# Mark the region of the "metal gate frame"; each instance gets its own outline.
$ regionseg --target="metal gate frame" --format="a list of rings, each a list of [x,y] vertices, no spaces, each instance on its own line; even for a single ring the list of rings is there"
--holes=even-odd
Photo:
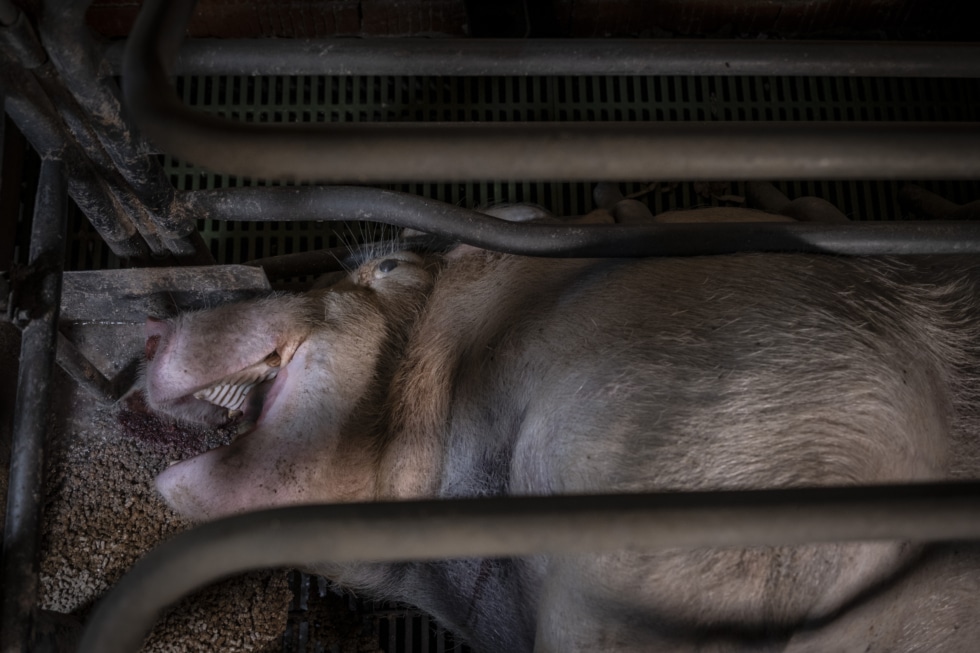
[[[494,176],[620,180],[652,175],[662,179],[902,178],[980,179],[980,125],[973,123],[873,123],[818,125],[803,123],[628,124],[424,125],[267,126],[233,124],[191,112],[178,102],[167,76],[193,0],[146,2],[122,64],[128,111],[140,129],[124,120],[119,94],[98,70],[102,52],[86,41],[81,21],[88,3],[46,1],[39,39],[18,7],[5,0],[0,1],[0,74],[7,110],[43,159],[28,270],[9,309],[23,332],[3,561],[2,651],[25,650],[36,602],[41,442],[56,341],[64,242],[65,195],[70,195],[118,255],[132,258],[165,252],[206,263],[211,258],[192,225],[195,215],[240,219],[241,208],[291,204],[294,219],[349,219],[354,215],[434,232],[477,246],[538,255],[581,256],[687,255],[736,251],[812,251],[850,254],[980,252],[980,226],[968,223],[905,223],[897,225],[656,225],[637,227],[512,225],[466,210],[388,191],[338,187],[175,192],[151,157],[142,135],[167,145],[172,154],[231,173],[294,181],[377,181],[420,180],[483,179]],[[863,538],[980,539],[980,482],[895,487],[470,500],[289,508],[234,517],[191,530],[150,554],[108,595],[90,623],[82,650],[119,651],[135,649],[160,608],[214,578],[241,570],[318,560],[396,559],[600,550],[637,544],[664,546],[779,544]],[[238,60],[255,73],[273,65],[320,71],[322,57],[344,73],[416,70],[459,74],[752,74],[763,73],[980,77],[980,45],[787,42],[369,42],[298,42],[247,48],[257,58]],[[194,43],[178,64],[186,70],[228,70],[243,44]],[[405,547],[396,554],[371,547],[381,533],[397,532]],[[319,154],[326,145],[337,155],[332,160]]]

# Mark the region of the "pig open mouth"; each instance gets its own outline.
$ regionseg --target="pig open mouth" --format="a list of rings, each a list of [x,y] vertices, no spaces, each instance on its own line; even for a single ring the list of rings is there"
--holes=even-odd
[[[272,506],[271,498],[261,496],[263,491],[269,494],[280,479],[272,475],[277,461],[285,457],[302,455],[300,450],[307,440],[293,436],[297,429],[280,406],[297,384],[288,371],[292,364],[306,365],[308,327],[304,319],[285,324],[281,314],[285,306],[306,315],[323,306],[309,299],[279,296],[187,315],[170,320],[148,319],[146,326],[146,395],[149,408],[175,417],[178,421],[226,428],[232,437],[209,449],[203,441],[191,442],[184,450],[187,455],[174,462],[157,477],[157,488],[173,507],[207,517],[238,512],[246,507],[239,500]],[[229,502],[219,497],[213,506],[197,500],[198,496],[216,497],[219,485],[228,488]],[[245,465],[259,466],[265,474],[242,475],[241,470]],[[222,346],[214,346],[215,334],[223,334]]]
[[[286,368],[278,352],[273,352],[258,363],[226,376],[204,387],[185,394],[169,403],[170,409],[195,416],[196,420],[218,428],[212,437],[183,427],[187,434],[181,440],[179,459],[170,461],[167,467],[174,467],[209,452],[229,447],[264,425],[273,409],[287,375]],[[174,428],[181,429],[178,423]]]
[[[228,417],[233,419],[246,414],[254,421],[258,416],[255,412],[256,402],[261,405],[262,397],[265,393],[263,389],[267,389],[277,377],[281,363],[281,358],[277,352],[273,352],[257,365],[225,378],[193,394],[194,398],[205,401],[228,410]]]
[[[283,369],[281,356],[274,351],[259,363],[228,376],[190,395],[195,399],[226,410],[227,419],[236,424],[236,438],[253,430],[263,418],[268,407],[272,406],[281,386],[276,383],[280,373]]]
[[[409,327],[432,278],[413,253],[397,253],[360,266],[352,276],[300,295],[280,294],[182,315],[167,320],[147,319],[145,393],[149,408],[184,422],[229,428],[234,434],[230,441],[202,452],[200,447],[162,472],[156,479],[157,489],[168,504],[183,515],[199,520],[279,505],[330,501],[370,495],[370,481],[339,485],[322,460],[339,460],[344,471],[351,469],[344,438],[360,399],[378,383],[377,362],[394,345],[394,333]]]
[[[228,427],[231,437],[217,446],[204,450],[188,451],[189,456],[171,463],[156,479],[157,488],[168,503],[180,511],[209,518],[257,507],[270,507],[284,501],[294,503],[304,501],[297,493],[315,486],[316,470],[304,462],[321,442],[301,425],[308,412],[295,410],[296,401],[308,376],[310,347],[300,345],[287,354],[280,348],[252,363],[222,376],[198,377],[198,382],[185,386],[179,394],[159,394],[159,384],[149,386],[158,393],[149,397],[157,408],[181,419]],[[170,351],[167,369],[170,378],[185,371],[180,355]],[[293,364],[299,369],[296,374],[289,373]],[[283,491],[287,487],[296,488],[296,492]]]
[[[267,423],[269,411],[273,409],[278,392],[277,379],[285,380],[285,366],[281,365],[264,370],[257,364],[249,369],[230,375],[161,405],[158,399],[151,405],[145,389],[135,391],[127,396],[117,415],[118,422],[126,434],[147,444],[166,457],[164,469],[177,466],[213,451],[225,450]]]

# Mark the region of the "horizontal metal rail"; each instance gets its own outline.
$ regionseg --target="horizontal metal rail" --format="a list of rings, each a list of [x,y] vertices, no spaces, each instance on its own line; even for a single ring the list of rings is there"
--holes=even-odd
[[[128,42],[123,68],[123,86],[128,109],[147,137],[171,155],[218,172],[256,178],[321,182],[432,181],[495,179],[544,179],[575,181],[758,179],[956,179],[980,177],[980,125],[973,123],[812,123],[778,122],[636,123],[457,123],[263,124],[236,122],[188,109],[177,96],[168,75],[195,0],[146,1]]]
[[[366,39],[244,39],[240,40],[194,39],[183,42],[172,70],[177,75],[282,75],[511,76],[576,76],[580,75],[635,76],[657,75],[670,76],[752,76],[756,75],[980,78],[980,43],[885,42],[649,39],[464,39],[380,38]],[[121,72],[124,44],[117,42],[108,46],[105,55],[111,70]]]
[[[374,221],[417,230],[486,249],[516,254],[555,257],[607,257],[680,256],[753,252],[782,252],[860,255],[947,254],[980,254],[980,222],[918,222],[906,221],[830,223],[662,223],[615,225],[601,224],[565,225],[546,223],[513,223],[443,202],[394,191],[344,186],[338,187],[299,187],[243,188],[186,192],[181,197],[189,214],[198,218],[229,221],[354,220]]]
[[[143,557],[96,608],[79,648],[80,653],[117,653],[136,651],[161,609],[197,588],[231,574],[255,568],[306,566],[318,563],[377,562],[475,557],[523,556],[538,553],[580,553],[642,548],[648,549],[781,545],[858,540],[903,540],[932,541],[980,538],[980,483],[752,491],[471,499],[293,507],[246,514],[208,523],[179,535]]]
[[[285,254],[246,261],[244,265],[260,267],[269,279],[344,271],[344,262],[350,257],[351,249],[345,246],[290,254]]]

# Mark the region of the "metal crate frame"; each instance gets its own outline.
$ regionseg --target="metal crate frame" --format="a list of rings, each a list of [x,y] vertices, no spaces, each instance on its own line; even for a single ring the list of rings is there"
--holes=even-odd
[[[624,62],[635,66],[638,59],[649,67],[642,70],[650,75],[668,75],[659,82],[661,97],[668,99],[662,114],[650,114],[658,128],[631,127],[620,129],[598,124],[586,127],[543,127],[537,133],[518,126],[514,128],[473,129],[441,125],[416,131],[410,126],[392,141],[377,144],[377,151],[403,146],[397,139],[420,134],[442,144],[427,155],[415,178],[401,180],[400,173],[385,172],[383,167],[376,180],[400,181],[420,195],[439,197],[440,191],[448,191],[448,199],[467,198],[475,203],[552,195],[545,203],[561,210],[566,197],[574,198],[568,203],[582,205],[585,201],[579,185],[574,191],[547,182],[480,182],[479,179],[501,178],[492,166],[478,172],[468,169],[461,173],[467,180],[445,185],[447,167],[458,160],[448,155],[452,138],[464,138],[468,147],[494,147],[493,139],[533,136],[532,142],[540,143],[541,135],[562,135],[585,147],[590,137],[600,142],[607,158],[622,143],[662,145],[673,138],[677,142],[654,157],[632,159],[625,168],[602,172],[591,166],[565,168],[564,177],[582,183],[589,179],[634,180],[644,170],[667,182],[673,174],[655,174],[668,169],[664,167],[668,158],[688,173],[683,179],[712,179],[738,172],[743,179],[814,178],[822,188],[837,188],[838,197],[846,197],[837,180],[848,176],[871,179],[881,174],[891,179],[900,178],[909,171],[908,160],[925,162],[918,170],[923,180],[936,180],[948,194],[964,193],[958,199],[972,199],[969,189],[980,175],[977,117],[969,112],[976,108],[974,84],[963,105],[967,123],[939,124],[940,118],[926,117],[934,122],[889,125],[887,112],[870,115],[872,121],[859,129],[843,129],[833,124],[817,128],[811,123],[781,126],[771,121],[781,117],[765,106],[749,107],[747,116],[769,120],[758,125],[738,121],[723,126],[736,132],[728,136],[722,130],[704,125],[689,129],[683,122],[670,124],[670,118],[701,117],[713,112],[697,103],[710,97],[713,89],[732,89],[730,77],[699,77],[691,93],[677,74],[743,75],[750,72],[763,75],[789,74],[826,76],[867,74],[926,77],[967,76],[976,79],[980,70],[976,43],[912,47],[856,46],[864,56],[857,59],[854,45],[786,45],[794,53],[813,50],[820,55],[803,64],[780,64],[780,47],[768,48],[763,57],[755,50],[759,45],[737,45],[733,43],[673,44],[666,47],[674,56],[655,58],[659,52],[629,50],[624,54],[612,51],[616,48],[598,44],[600,69],[589,68],[590,57],[567,57],[569,44],[549,44],[537,50],[533,46],[517,61],[528,69],[486,69],[486,60],[500,54],[499,46],[489,54],[473,47],[472,59],[485,67],[474,66],[464,74],[529,74],[536,71],[552,76],[561,73],[594,75],[596,87],[579,95],[579,101],[584,97],[584,105],[547,109],[560,119],[564,110],[570,118],[604,118],[603,108],[594,108],[596,96],[637,98],[637,90],[623,76]],[[134,164],[144,146],[141,136],[120,119],[119,98],[93,68],[94,53],[79,34],[80,20],[76,20],[84,9],[65,0],[48,2],[39,42],[22,14],[10,3],[0,3],[0,18],[3,26],[3,79],[8,111],[43,158],[25,287],[42,289],[33,305],[11,302],[9,307],[23,331],[22,361],[31,361],[31,365],[21,365],[15,418],[15,444],[11,463],[4,569],[3,650],[17,650],[26,643],[36,587],[36,548],[31,541],[37,530],[37,490],[43,457],[39,444],[52,364],[60,300],[60,263],[64,260],[65,193],[69,194],[117,257],[137,258],[151,253],[168,253],[207,262],[214,256],[195,228],[192,209],[203,210],[224,218],[236,203],[225,199],[240,194],[211,194],[194,189],[201,178],[170,158],[147,167]],[[837,496],[830,491],[804,496],[792,493],[745,493],[730,498],[740,509],[723,508],[729,497],[704,497],[706,503],[699,503],[700,497],[683,497],[678,505],[663,503],[661,497],[639,497],[634,506],[629,498],[616,498],[619,510],[630,504],[640,533],[617,533],[626,538],[652,535],[642,529],[653,517],[681,509],[677,516],[684,543],[718,543],[710,534],[699,533],[691,517],[695,510],[716,511],[719,519],[730,519],[739,524],[740,542],[785,541],[785,537],[761,524],[792,504],[793,519],[798,520],[804,503],[810,507],[802,512],[811,529],[808,537],[881,534],[915,536],[907,531],[909,515],[930,519],[937,537],[980,537],[977,528],[962,530],[958,525],[965,515],[975,515],[980,489],[974,484],[928,488],[896,488],[882,495],[857,487]],[[126,59],[127,77],[136,85],[129,88],[133,111],[146,133],[152,136],[175,135],[159,123],[160,95],[166,88],[157,71],[147,69],[163,46],[146,26],[134,30],[133,53]],[[478,508],[466,507],[467,514],[487,510],[477,521],[480,528],[529,535],[505,516],[540,512],[542,519],[584,519],[591,529],[603,528],[603,517],[622,515],[601,501],[586,507],[563,506],[560,497],[543,500],[539,506],[510,500]],[[890,230],[886,233],[899,234],[890,246],[906,246],[922,233],[938,237],[939,252],[965,242],[972,252],[980,249],[980,234],[971,225],[941,225],[945,231],[934,229],[935,225],[905,232]],[[722,156],[713,161],[695,153],[698,146],[724,139],[730,148],[756,141],[768,159],[768,164],[746,168],[737,156]],[[851,253],[881,253],[869,239],[854,245],[839,245],[861,229],[826,230],[808,242],[827,252],[828,241]],[[329,216],[330,204],[345,193],[324,193],[307,185],[282,189],[309,200],[308,214],[300,217]],[[237,522],[245,553],[235,565],[269,564],[270,559],[254,555],[254,540],[261,538],[263,525],[245,518]],[[827,525],[846,515],[879,508],[884,517],[869,531],[867,526],[828,532]],[[324,105],[302,110],[332,118],[331,122],[359,121],[363,107],[353,101],[343,108],[339,93],[327,112]],[[449,223],[442,231],[464,241],[486,245],[457,230],[468,222],[484,219],[463,207],[444,210]],[[497,554],[537,551],[513,543],[488,545],[486,539],[467,548],[457,541],[444,552],[445,556],[492,550]],[[536,546],[558,550],[570,546],[609,546],[597,540],[582,537],[580,520],[564,541],[552,533]],[[813,121],[823,110],[832,121],[840,110],[847,118],[847,101],[843,109],[839,98],[847,98],[846,88],[855,88],[853,80],[836,82],[841,94],[828,103],[817,102],[811,113],[798,116]],[[354,46],[352,56],[365,70],[376,70],[388,47]],[[763,249],[778,249],[799,244],[800,231],[776,226],[763,229],[773,240]],[[348,518],[341,510],[335,514],[282,511],[280,518],[295,520],[297,529],[305,524]],[[595,247],[608,247],[618,237],[597,233],[597,239],[583,245],[572,244],[554,254],[595,255]],[[808,166],[805,154],[817,145],[839,155],[836,164],[820,171]],[[775,84],[791,97],[794,92],[810,101],[819,79],[800,80]],[[114,609],[120,607],[118,598],[97,616],[87,646],[102,650],[99,627],[104,629]],[[128,605],[142,616],[127,621],[128,640],[138,636],[155,604]],[[647,230],[643,234],[705,241],[705,230]],[[413,517],[412,506],[400,506],[392,514],[379,506],[375,520],[391,519],[394,527]],[[297,174],[292,162],[271,177],[299,179],[308,174],[310,179],[330,178],[337,173],[322,170]],[[203,570],[197,579],[177,578],[162,595],[164,600],[218,569]],[[199,540],[210,546],[215,540],[206,527],[188,534],[174,549],[179,556],[180,547]],[[188,67],[220,60],[211,43],[191,51],[197,57]],[[497,119],[507,102],[507,82],[494,98],[495,86],[482,99],[501,104],[488,110]],[[521,229],[508,234],[506,225],[488,225],[522,248],[531,230]],[[374,137],[370,125],[348,126],[315,137],[344,136],[347,132]],[[138,588],[140,574],[159,575],[166,568],[148,560],[127,583]],[[167,175],[190,175],[190,194],[181,195],[167,180]],[[419,111],[426,117],[445,117],[445,106],[413,107],[406,111],[414,118]],[[93,121],[94,106],[107,101],[117,120]],[[344,79],[344,99],[363,97],[359,81]],[[171,118],[186,120],[194,127],[196,118],[180,106],[170,106]],[[389,215],[390,221],[403,226],[426,226],[415,222],[415,215]],[[639,106],[626,108],[623,116],[644,118],[643,91],[639,90]],[[541,177],[545,167],[521,169],[521,177]],[[582,150],[550,150],[551,162]],[[880,82],[879,89],[905,88],[905,80]],[[443,45],[435,46],[436,54],[415,61],[436,61],[444,57]],[[863,192],[873,198],[883,196],[881,186],[867,186]],[[145,13],[164,12],[166,3],[149,3]],[[717,70],[719,59],[736,62],[735,70]],[[513,156],[514,149],[495,149],[497,161]],[[868,105],[856,94],[852,111],[859,113]],[[270,158],[274,165],[283,165],[288,149]],[[437,507],[458,520],[457,505]],[[555,92],[574,104],[576,96],[574,90]],[[948,186],[947,179],[971,180],[972,185]],[[291,55],[304,62],[312,59],[311,50]],[[930,89],[944,88],[939,81],[918,82]],[[127,637],[111,637],[115,646],[126,647]],[[432,531],[447,542],[455,531]],[[158,563],[174,564],[164,553],[155,556]],[[225,169],[238,174],[251,172],[229,164]],[[365,188],[350,195],[358,199],[372,193]],[[852,140],[872,154],[862,158]],[[690,186],[681,186],[684,199],[692,198]],[[194,3],[173,3],[178,13]],[[908,109],[927,111],[925,104],[913,103]],[[727,236],[744,236],[748,232],[737,228]],[[875,239],[887,230],[870,229]],[[774,165],[783,164],[778,175],[772,175]],[[414,209],[429,209],[432,204],[420,203]],[[222,147],[216,150],[220,159],[228,154]],[[393,74],[417,74],[418,71],[395,71]],[[245,252],[247,258],[265,253]],[[269,134],[262,125],[256,134]],[[274,201],[275,192],[262,193]],[[763,85],[756,98],[765,97]],[[789,154],[775,151],[781,145]],[[189,157],[209,162],[209,157]],[[534,78],[525,81],[534,89]],[[399,83],[385,81],[386,88]],[[422,71],[432,72],[431,63]],[[897,143],[899,135],[909,138]],[[68,37],[59,45],[59,37]]]

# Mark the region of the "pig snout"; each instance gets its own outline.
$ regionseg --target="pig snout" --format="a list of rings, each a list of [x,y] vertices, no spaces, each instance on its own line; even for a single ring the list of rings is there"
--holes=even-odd
[[[216,425],[225,423],[243,412],[248,394],[259,384],[272,381],[307,335],[304,321],[288,324],[270,310],[269,302],[261,300],[235,308],[228,307],[180,316],[172,320],[147,320],[146,361],[144,391],[150,408],[182,420]],[[223,338],[228,347],[212,346]]]

